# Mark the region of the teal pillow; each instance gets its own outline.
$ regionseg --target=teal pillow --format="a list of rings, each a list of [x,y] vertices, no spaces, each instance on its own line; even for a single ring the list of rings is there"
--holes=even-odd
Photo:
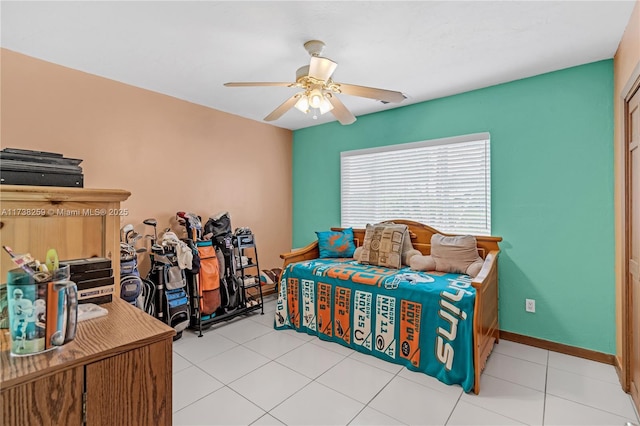
[[[316,232],[318,239],[318,245],[320,254],[320,258],[344,258],[353,257],[355,246],[352,228],[348,228],[341,231],[332,231]]]

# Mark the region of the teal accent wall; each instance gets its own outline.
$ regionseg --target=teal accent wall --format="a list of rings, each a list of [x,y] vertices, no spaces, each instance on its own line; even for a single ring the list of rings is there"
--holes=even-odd
[[[611,354],[615,353],[613,112],[613,60],[605,60],[452,96],[363,116],[348,127],[335,122],[295,131],[293,137],[293,247],[302,247],[315,239],[314,232],[340,225],[340,152],[344,151],[490,131],[492,163],[492,234],[503,237],[499,262],[500,326],[502,330]],[[525,298],[536,299],[536,313],[525,313]]]

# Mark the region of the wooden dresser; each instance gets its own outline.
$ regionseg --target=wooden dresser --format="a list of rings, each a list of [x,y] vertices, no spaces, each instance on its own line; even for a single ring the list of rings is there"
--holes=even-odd
[[[109,315],[80,322],[75,340],[59,348],[41,354],[23,357],[10,356],[8,330],[1,330],[0,347],[0,409],[3,425],[170,425],[172,421],[172,339],[176,331],[118,298],[110,303],[101,305],[109,311]]]
[[[127,211],[121,208],[120,203],[130,197],[130,192],[117,189],[99,189],[6,185],[0,185],[0,227],[2,235],[2,244],[9,246],[17,253],[28,253],[40,260],[44,260],[48,248],[55,248],[61,260],[95,257],[106,257],[111,259],[115,284],[114,297],[118,297],[120,288],[119,283],[120,270],[119,257],[119,233],[121,218],[127,216]],[[3,282],[6,280],[7,271],[16,267],[7,254],[1,254],[0,259],[0,276]]]

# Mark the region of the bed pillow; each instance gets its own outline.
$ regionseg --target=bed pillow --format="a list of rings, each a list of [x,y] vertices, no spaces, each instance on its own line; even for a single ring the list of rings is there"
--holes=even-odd
[[[422,253],[418,250],[414,249],[413,244],[412,246],[411,237],[407,226],[404,236],[402,252],[402,260],[401,258],[402,265],[409,266],[411,257],[415,255],[421,255]],[[389,222],[381,222],[381,224],[396,224],[390,220]]]
[[[434,234],[431,239],[431,256],[414,256],[411,260],[411,265],[412,269],[421,270],[435,270],[440,272],[457,273],[466,274],[474,278],[480,271],[484,262],[478,253],[477,246],[477,242],[474,236],[470,235],[460,236],[444,236],[440,234]]]
[[[318,239],[318,243],[320,258],[349,258],[354,256],[355,246],[352,228],[348,228],[341,231],[330,231],[316,232]]]
[[[408,227],[404,235],[404,240],[401,257],[401,261],[402,265],[406,266],[410,266],[411,258],[414,256],[420,256],[423,254],[418,250],[413,248],[410,235]],[[354,259],[359,261],[360,256],[363,248],[362,246],[357,246],[354,255]],[[393,222],[383,222],[386,224],[393,224]]]
[[[368,224],[366,230],[362,248],[357,259],[360,263],[397,269],[401,268],[402,264],[402,251],[407,225],[381,223],[374,225]]]

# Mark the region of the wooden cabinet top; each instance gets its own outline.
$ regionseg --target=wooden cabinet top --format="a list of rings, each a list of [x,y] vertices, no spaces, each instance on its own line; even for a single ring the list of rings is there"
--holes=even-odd
[[[114,299],[111,303],[100,305],[109,311],[108,315],[79,322],[75,339],[67,344],[55,349],[40,354],[27,356],[12,356],[9,351],[10,343],[9,329],[0,329],[0,389],[5,389],[15,386],[77,366],[87,364],[157,342],[172,338],[176,334],[174,329],[120,299]]]
[[[14,185],[0,185],[0,201],[33,201],[56,202],[63,202],[67,201],[78,202],[90,201],[117,202],[126,200],[131,194],[129,191],[118,189],[104,189],[82,188],[60,187],[36,186]]]

